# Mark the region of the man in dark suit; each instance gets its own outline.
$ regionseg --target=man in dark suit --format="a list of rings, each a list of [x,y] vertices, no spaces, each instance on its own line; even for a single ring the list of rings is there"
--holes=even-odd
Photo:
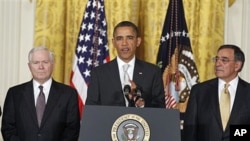
[[[183,141],[229,141],[230,135],[230,125],[250,125],[250,84],[240,78],[238,74],[242,69],[245,59],[244,54],[238,46],[232,45],[222,45],[217,52],[217,56],[213,60],[215,63],[214,67],[217,78],[212,79],[196,85],[192,87],[190,96],[185,115],[184,126],[184,130]],[[225,94],[229,96],[228,112],[228,117],[224,117],[227,115],[226,113],[222,113],[227,106],[225,105],[222,106]],[[229,87],[224,88],[224,84],[229,84]],[[228,91],[224,91],[225,88]]]
[[[78,106],[78,95],[75,89],[63,84],[56,81],[52,79],[51,75],[53,71],[54,65],[54,54],[45,47],[37,47],[32,49],[29,53],[29,61],[28,65],[33,77],[31,81],[9,88],[4,104],[3,111],[2,122],[2,126],[1,130],[4,141],[77,141],[78,139],[80,127],[80,118]],[[39,109],[46,109],[41,111],[36,108],[39,107],[44,107]],[[39,85],[43,87],[41,91],[39,88]],[[38,117],[42,118],[40,121]]]
[[[86,105],[99,105],[116,106],[139,107],[165,107],[164,100],[164,90],[161,72],[159,68],[155,65],[137,59],[135,55],[136,49],[140,45],[141,41],[138,30],[137,26],[131,22],[127,21],[123,21],[118,24],[114,27],[113,37],[112,41],[115,48],[118,56],[113,60],[105,64],[95,68],[91,72],[91,78],[87,94]],[[123,70],[123,67],[125,64],[129,66],[127,71]],[[131,91],[129,89],[129,94],[127,94],[125,89],[127,85]],[[127,77],[128,81],[123,77]]]

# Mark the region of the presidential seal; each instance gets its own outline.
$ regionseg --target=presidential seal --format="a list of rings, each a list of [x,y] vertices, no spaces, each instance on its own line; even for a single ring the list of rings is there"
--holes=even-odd
[[[150,137],[150,131],[148,123],[140,116],[139,116],[135,114],[126,114],[121,116],[114,122],[114,123],[111,130],[111,135],[112,141],[149,141]]]

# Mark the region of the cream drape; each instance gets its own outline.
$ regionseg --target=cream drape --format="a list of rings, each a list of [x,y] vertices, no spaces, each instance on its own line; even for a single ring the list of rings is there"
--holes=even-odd
[[[69,82],[75,48],[78,34],[84,11],[86,6],[87,0],[37,0],[36,10],[35,33],[35,37],[34,46],[44,45],[53,50],[56,56],[56,67],[53,76],[56,80],[68,84]],[[104,0],[108,27],[108,34],[110,57],[112,59],[117,55],[111,43],[113,28],[119,22],[123,20],[129,20],[138,25],[143,40],[141,45],[138,49],[137,54],[139,58],[152,63],[156,63],[156,59],[159,46],[159,42],[168,5],[169,0]],[[210,60],[216,53],[217,48],[223,43],[224,23],[224,0],[220,1],[216,0],[183,0],[186,20],[189,32],[190,33],[191,45],[200,77],[200,82],[214,77],[213,64]]]

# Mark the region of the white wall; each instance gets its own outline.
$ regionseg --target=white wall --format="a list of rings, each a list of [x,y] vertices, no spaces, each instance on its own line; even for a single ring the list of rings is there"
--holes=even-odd
[[[28,60],[27,53],[32,48],[33,44],[34,22],[35,0],[0,0],[0,59],[0,65],[1,63],[0,72],[0,106],[3,107],[3,104],[7,90],[9,87],[31,79],[27,64]],[[0,136],[0,141],[2,141],[2,136]]]
[[[234,4],[229,8],[226,15],[225,38],[225,43],[235,44],[242,48],[245,54],[245,65],[242,72],[240,74],[241,78],[242,78],[250,82],[250,73],[249,75],[250,67],[250,60],[249,62],[250,56],[250,50],[248,46],[250,45],[250,0],[236,0]]]

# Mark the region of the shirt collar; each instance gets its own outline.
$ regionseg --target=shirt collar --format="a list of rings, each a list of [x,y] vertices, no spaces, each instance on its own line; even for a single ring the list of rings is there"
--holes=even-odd
[[[120,60],[122,59],[117,56],[117,62],[120,69],[124,64],[129,64],[129,66],[134,66],[135,62],[135,56],[127,63],[126,63],[122,60]]]
[[[236,89],[237,88],[238,80],[239,82],[239,77],[238,76],[236,77],[232,80],[229,82],[231,88]],[[227,83],[223,80],[219,78],[219,84],[223,89],[224,85],[225,84]]]
[[[52,83],[52,78],[51,78],[44,83],[41,85],[43,86],[45,90],[49,90],[50,87]],[[34,88],[38,88],[41,84],[37,81],[33,79],[33,84]]]

